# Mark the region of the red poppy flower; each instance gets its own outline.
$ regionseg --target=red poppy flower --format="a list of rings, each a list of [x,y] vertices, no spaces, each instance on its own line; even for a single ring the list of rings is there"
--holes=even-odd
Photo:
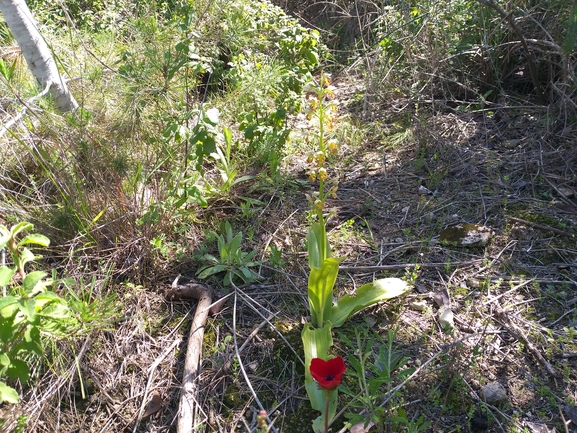
[[[343,358],[339,356],[326,361],[319,358],[314,358],[311,360],[310,371],[312,376],[317,382],[321,388],[328,390],[332,390],[338,387],[346,370]]]

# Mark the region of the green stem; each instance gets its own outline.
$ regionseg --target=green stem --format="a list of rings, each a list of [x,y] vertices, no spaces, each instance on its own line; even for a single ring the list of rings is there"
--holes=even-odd
[[[324,131],[324,107],[323,103],[325,91],[323,86],[324,80],[324,76],[321,72],[319,92],[317,96],[319,105],[318,115],[319,121],[319,147],[321,152],[325,154]],[[324,180],[320,179],[319,182],[319,200],[323,203],[325,202],[324,189]],[[319,221],[324,227],[325,225],[324,217],[322,208],[317,211]]]
[[[330,393],[327,393],[325,409],[324,416],[324,427],[325,433],[328,433],[329,423],[328,417],[330,401]]]

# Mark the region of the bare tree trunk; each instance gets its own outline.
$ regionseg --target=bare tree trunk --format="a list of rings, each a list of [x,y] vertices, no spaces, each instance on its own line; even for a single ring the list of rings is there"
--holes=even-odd
[[[50,92],[58,109],[62,112],[76,111],[78,104],[68,89],[58,70],[56,63],[46,42],[40,33],[25,0],[0,0],[0,11],[3,15],[14,37],[19,45],[30,70],[42,88],[50,86]]]

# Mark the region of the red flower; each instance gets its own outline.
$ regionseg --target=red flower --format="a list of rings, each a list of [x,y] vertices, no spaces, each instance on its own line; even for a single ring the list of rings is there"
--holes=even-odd
[[[326,361],[319,358],[312,358],[310,366],[310,371],[312,376],[317,382],[320,387],[327,390],[332,390],[338,387],[346,370],[343,358],[339,356]]]

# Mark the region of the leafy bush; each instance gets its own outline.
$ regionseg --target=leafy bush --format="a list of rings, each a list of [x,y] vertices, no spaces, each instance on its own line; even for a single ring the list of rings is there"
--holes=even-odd
[[[116,308],[109,300],[101,303],[91,297],[87,300],[71,291],[68,299],[55,293],[53,289],[60,287],[70,288],[72,280],[56,280],[54,271],[51,276],[40,269],[26,273],[25,266],[42,258],[32,252],[29,247],[48,247],[50,242],[44,235],[33,233],[19,238],[23,232],[33,229],[32,223],[22,222],[10,228],[0,225],[0,250],[6,248],[12,259],[13,266],[0,265],[0,285],[3,291],[0,301],[0,402],[17,403],[19,399],[18,391],[11,385],[17,380],[24,386],[30,378],[31,370],[29,365],[33,359],[42,357],[46,338],[72,338],[91,323],[99,322],[114,315]]]

